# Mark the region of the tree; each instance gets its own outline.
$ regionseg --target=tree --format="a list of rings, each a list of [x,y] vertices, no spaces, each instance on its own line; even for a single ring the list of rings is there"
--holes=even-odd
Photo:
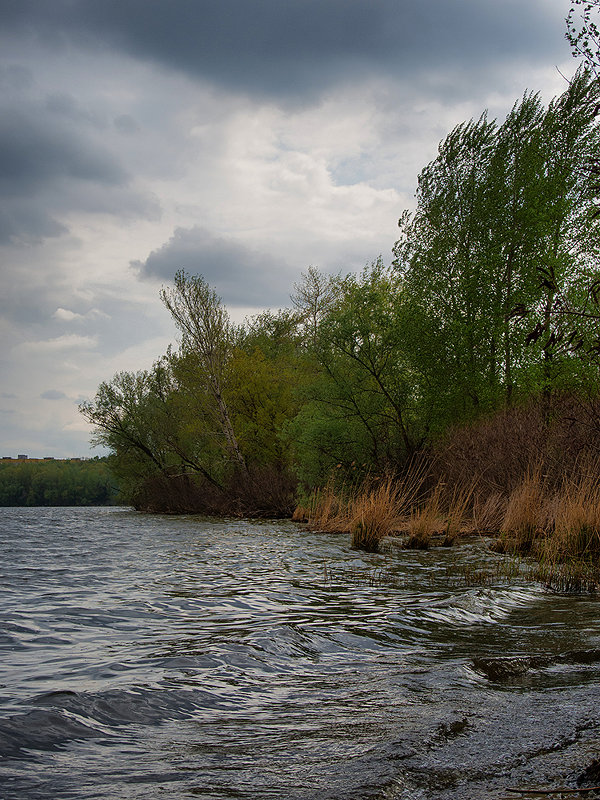
[[[484,113],[480,118],[457,126],[440,145],[438,157],[421,172],[418,182],[417,209],[413,215],[405,214],[400,218],[401,236],[394,249],[394,263],[411,308],[410,321],[418,332],[412,354],[414,368],[422,375],[424,390],[445,400],[445,409],[439,416],[440,421],[468,416],[475,409],[488,406],[496,400],[499,383],[497,298],[493,289],[493,263],[490,257],[494,225],[490,218],[488,171],[497,133],[496,124],[489,121]]]
[[[315,266],[310,265],[306,272],[301,273],[302,280],[294,284],[294,291],[291,296],[292,303],[299,313],[301,321],[308,334],[309,342],[314,346],[317,341],[319,324],[325,314],[331,307],[336,295],[336,281],[330,276],[324,276]]]
[[[220,299],[201,276],[188,276],[183,270],[175,274],[174,287],[161,289],[160,297],[171,314],[182,335],[181,346],[182,354],[194,354],[198,368],[203,375],[205,385],[210,393],[231,460],[239,468],[247,474],[247,466],[236,436],[224,396],[225,380],[232,349],[233,332],[227,312]]]
[[[567,16],[566,21],[567,28],[565,36],[571,45],[573,56],[577,58],[583,58],[589,69],[598,77],[600,68],[600,32],[596,23],[593,18],[593,12],[600,12],[600,0],[571,0],[572,6]]]
[[[568,352],[557,352],[559,298],[570,296],[575,303],[582,299],[575,287],[586,282],[590,264],[597,252],[598,232],[591,216],[590,180],[585,166],[599,148],[598,127],[594,119],[599,87],[586,70],[579,71],[565,92],[545,109],[536,95],[526,93],[499,127],[485,118],[460,125],[441,143],[438,156],[419,176],[417,212],[400,218],[402,236],[395,246],[395,263],[416,315],[427,321],[420,329],[420,347],[414,351],[414,367],[428,377],[425,383],[445,400],[441,419],[457,421],[513,401],[515,392],[550,391],[572,367]]]
[[[79,408],[84,417],[95,427],[92,444],[101,444],[124,456],[134,455],[135,460],[145,463],[147,468],[164,472],[168,464],[167,454],[163,443],[158,436],[152,417],[152,383],[150,373],[146,371],[117,373],[110,382],[104,382],[100,384],[93,402],[87,401],[81,404]]]
[[[294,441],[301,476],[305,482],[314,484],[323,481],[334,467],[343,467],[346,473],[355,471],[358,463],[362,469],[397,469],[423,442],[423,426],[418,414],[417,383],[406,358],[406,333],[401,312],[403,307],[394,278],[379,258],[358,276],[350,274],[336,282],[336,299],[320,322],[314,356],[319,368],[304,391],[305,401],[294,421],[287,426]]]

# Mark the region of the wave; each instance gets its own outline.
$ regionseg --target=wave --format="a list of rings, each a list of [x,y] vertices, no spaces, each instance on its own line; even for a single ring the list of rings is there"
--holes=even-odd
[[[124,690],[115,689],[95,694],[91,693],[64,691],[47,692],[31,699],[27,704],[35,708],[22,714],[17,714],[0,721],[0,757],[12,757],[23,755],[26,750],[55,750],[69,741],[100,737],[104,738],[114,736],[120,726],[132,724],[147,725],[159,725],[168,720],[188,718],[198,707],[201,701],[204,708],[211,703],[216,706],[218,702],[210,693],[145,688],[141,687]]]

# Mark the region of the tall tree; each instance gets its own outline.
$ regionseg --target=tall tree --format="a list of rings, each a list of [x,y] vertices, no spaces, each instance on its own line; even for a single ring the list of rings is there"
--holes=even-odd
[[[317,341],[319,324],[326,313],[331,307],[336,296],[336,282],[331,276],[327,276],[320,272],[316,266],[310,265],[306,272],[301,273],[301,281],[294,284],[294,291],[291,295],[292,304],[299,314],[302,323],[308,335],[309,342],[314,346]]]
[[[183,354],[193,354],[212,398],[221,429],[231,461],[247,473],[246,461],[238,442],[225,399],[225,381],[232,350],[233,332],[226,309],[214,291],[201,276],[191,276],[180,270],[175,276],[173,287],[163,288],[160,294],[162,301],[170,312],[182,335],[181,346]]]
[[[552,349],[557,337],[557,297],[574,296],[574,287],[583,280],[586,265],[597,251],[598,232],[590,217],[589,178],[584,166],[598,149],[598,127],[594,119],[599,86],[584,69],[577,74],[565,92],[545,109],[536,95],[525,94],[499,127],[485,118],[458,126],[440,146],[439,156],[420,173],[416,213],[401,217],[402,237],[395,246],[395,262],[416,312],[429,323],[422,330],[422,338],[431,344],[414,352],[418,363],[430,371],[430,383],[446,400],[446,418],[457,420],[513,400],[515,390],[551,389],[569,363],[566,354],[560,361]],[[427,366],[421,356],[434,354],[434,361]],[[442,385],[435,373],[445,376]]]
[[[319,369],[305,392],[307,401],[288,430],[294,439],[301,477],[308,483],[322,481],[337,464],[348,472],[359,466],[373,470],[395,469],[420,446],[423,439],[423,426],[418,423],[416,381],[407,364],[405,328],[401,314],[403,308],[394,278],[379,258],[358,276],[350,274],[337,281],[335,302],[321,320],[314,355]]]

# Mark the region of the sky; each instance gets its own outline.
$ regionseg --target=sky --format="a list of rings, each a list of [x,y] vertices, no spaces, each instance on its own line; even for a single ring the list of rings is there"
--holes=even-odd
[[[562,92],[577,66],[564,37],[567,0],[71,0],[0,0],[0,378],[0,456],[58,457],[103,455],[89,445],[91,429],[78,412],[78,403],[93,398],[99,384],[118,372],[148,368],[176,338],[176,329],[159,298],[160,288],[169,284],[178,268],[202,276],[216,289],[236,323],[265,308],[289,307],[293,285],[311,264],[330,274],[357,271],[380,256],[389,264],[401,212],[414,207],[417,175],[435,156],[439,142],[456,125],[485,111],[500,121],[526,90],[539,91],[545,101]]]

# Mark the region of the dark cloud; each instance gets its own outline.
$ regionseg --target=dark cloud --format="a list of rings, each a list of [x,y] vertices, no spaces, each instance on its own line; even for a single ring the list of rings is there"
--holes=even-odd
[[[0,121],[0,193],[13,195],[32,196],[47,181],[62,178],[111,184],[124,184],[127,179],[126,173],[112,155],[87,142],[66,126],[53,126],[47,116],[25,113],[13,107],[4,109]]]
[[[289,268],[283,263],[233,240],[214,236],[206,229],[196,226],[189,229],[177,228],[167,243],[151,253],[145,261],[132,262],[132,266],[139,271],[141,277],[171,281],[177,271],[182,269],[191,274],[202,275],[209,284],[215,288],[226,304],[246,306],[258,305],[263,306],[287,302],[289,293]]]
[[[0,87],[9,91],[20,92],[30,88],[33,84],[33,76],[30,70],[20,65],[0,65]]]
[[[0,244],[5,244],[11,242],[34,242],[46,238],[58,237],[68,232],[67,227],[55,219],[44,205],[35,201],[29,202],[13,197],[9,203],[5,192],[0,194],[3,202],[0,208]]]
[[[140,129],[138,124],[132,116],[127,114],[123,114],[115,118],[113,122],[115,129],[120,133],[130,135],[137,133]]]
[[[52,390],[47,390],[40,394],[40,398],[48,400],[58,400],[66,398],[68,396],[63,392],[58,390],[50,389]]]
[[[46,109],[52,113],[76,122],[80,122],[90,123],[96,127],[100,128],[105,127],[97,115],[92,113],[81,107],[75,98],[68,94],[63,92],[57,92],[49,96],[46,101]]]
[[[1,5],[5,29],[33,31],[42,41],[108,46],[206,79],[236,91],[288,99],[311,96],[339,82],[348,83],[365,74],[391,74],[401,81],[435,70],[487,64],[526,51],[532,63],[547,57],[547,42],[555,33],[561,41],[564,24],[562,12],[552,15],[545,0],[504,0],[500,3],[477,0],[347,0],[222,0],[218,2],[125,0],[5,0]]]
[[[142,196],[129,188],[130,177],[117,156],[97,141],[94,118],[78,106],[74,99],[64,93],[49,96],[44,104],[8,102],[0,105],[0,243],[33,241],[63,235],[67,230],[60,215],[73,209],[121,215],[156,218],[158,213],[157,200]]]

